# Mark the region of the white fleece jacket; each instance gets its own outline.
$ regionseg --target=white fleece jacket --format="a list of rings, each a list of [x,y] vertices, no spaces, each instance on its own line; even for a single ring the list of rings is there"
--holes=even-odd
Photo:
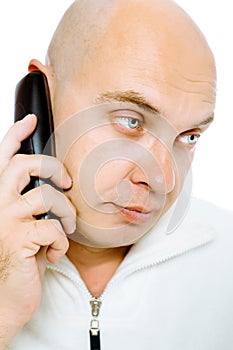
[[[180,226],[170,235],[166,234],[167,217],[132,248],[108,285],[101,298],[102,303],[98,319],[100,328],[101,350],[233,350],[233,342],[233,217],[231,213],[199,200],[193,200],[189,210]],[[90,301],[92,297],[80,277],[77,270],[65,256],[57,265],[49,264],[44,279],[42,301],[37,313],[12,342],[10,350],[90,350],[89,335],[90,322],[92,318]]]

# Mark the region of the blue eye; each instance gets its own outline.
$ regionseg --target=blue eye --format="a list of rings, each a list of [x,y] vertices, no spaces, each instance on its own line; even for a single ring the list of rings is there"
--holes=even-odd
[[[188,145],[188,146],[192,146],[196,145],[197,142],[200,136],[201,135],[192,134],[188,134],[190,135],[183,135],[182,137],[182,134],[179,138],[180,141]]]
[[[131,129],[136,129],[141,128],[141,121],[139,119],[130,117],[117,117],[114,119],[118,122],[117,123],[126,128]]]

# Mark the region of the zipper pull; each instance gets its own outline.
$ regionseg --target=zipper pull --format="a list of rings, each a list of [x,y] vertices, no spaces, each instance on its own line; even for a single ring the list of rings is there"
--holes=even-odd
[[[90,338],[90,349],[93,350],[101,350],[100,343],[100,335],[99,322],[97,319],[98,315],[99,317],[100,308],[102,304],[103,303],[99,300],[101,299],[93,298],[90,302],[92,314],[93,319],[91,320],[90,325],[90,332],[89,330]]]
[[[93,317],[97,317],[99,316],[100,308],[102,304],[103,303],[99,300],[101,299],[95,298],[93,298],[90,302],[91,307],[92,311],[92,315]]]

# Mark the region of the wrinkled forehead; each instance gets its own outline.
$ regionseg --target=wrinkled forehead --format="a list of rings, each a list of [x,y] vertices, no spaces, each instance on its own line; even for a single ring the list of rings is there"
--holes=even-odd
[[[87,108],[91,98],[95,98],[102,93],[120,90],[126,91],[133,90],[148,97],[151,103],[159,106],[164,115],[176,117],[174,109],[178,115],[184,115],[184,118],[189,119],[190,115],[198,115],[198,119],[206,117],[212,113],[215,100],[215,83],[216,79],[214,58],[206,40],[201,32],[186,13],[173,2],[164,0],[110,1],[105,0],[106,3],[114,3],[109,12],[110,20],[105,22],[103,30],[99,31],[100,35],[95,36],[94,49],[85,57],[85,61],[80,70],[71,77],[75,79],[74,90],[83,93],[81,100],[85,100],[84,92],[90,99],[79,108]],[[101,20],[96,20],[95,26],[101,26]],[[92,46],[91,41],[87,45]]]

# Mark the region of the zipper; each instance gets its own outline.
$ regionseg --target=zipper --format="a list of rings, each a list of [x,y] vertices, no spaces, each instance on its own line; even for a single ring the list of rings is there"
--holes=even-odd
[[[92,318],[90,322],[90,328],[89,332],[90,338],[90,350],[101,350],[100,341],[100,330],[98,317],[100,312],[100,310],[102,303],[100,299],[98,298],[93,297],[90,301],[91,308],[91,312]]]
[[[61,268],[50,263],[47,263],[47,268],[53,271],[55,271],[67,277],[68,278],[81,288],[90,299],[91,313],[91,317],[89,333],[90,339],[90,350],[101,350],[100,343],[100,332],[99,321],[98,319],[102,302],[101,300],[103,295],[105,292],[105,290],[99,298],[94,297],[87,288],[83,281],[81,279],[79,280],[71,274],[62,269]]]
[[[60,273],[67,277],[84,290],[90,298],[91,313],[91,317],[89,333],[90,337],[90,350],[101,350],[100,337],[100,326],[98,316],[99,318],[100,309],[102,304],[103,296],[110,289],[118,282],[123,278],[132,273],[158,265],[163,263],[171,259],[173,259],[190,251],[196,248],[206,245],[211,242],[211,239],[205,239],[195,241],[192,246],[186,248],[168,255],[162,258],[157,259],[157,260],[150,263],[146,263],[132,267],[130,267],[124,271],[121,275],[111,281],[105,289],[101,296],[99,298],[93,297],[87,288],[82,280],[79,281],[75,278],[69,273],[58,267],[49,263],[47,264],[47,268]]]

